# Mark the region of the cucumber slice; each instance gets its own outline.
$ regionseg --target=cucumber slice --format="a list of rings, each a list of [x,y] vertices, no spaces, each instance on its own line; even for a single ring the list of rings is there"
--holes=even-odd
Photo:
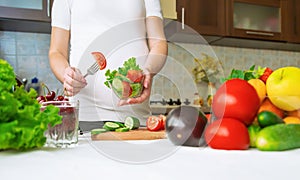
[[[125,123],[119,122],[113,122],[119,125],[121,127],[119,128],[127,127],[123,124]]]
[[[126,118],[124,122],[125,126],[129,128],[130,130],[137,129],[140,127],[140,122],[138,118],[129,116],[127,117]]]
[[[123,86],[122,81],[118,78],[114,78],[112,82],[112,88],[116,90],[114,91],[121,92],[122,92],[123,88]]]
[[[116,129],[120,128],[119,124],[112,122],[106,122],[103,127],[105,129],[109,131],[114,131]]]
[[[130,130],[128,127],[124,127],[120,128],[114,130],[117,132],[126,132]]]
[[[125,81],[131,83],[133,82],[125,76],[120,74],[119,74],[114,78],[117,78],[121,80],[121,81]]]
[[[109,131],[103,128],[98,128],[96,129],[92,129],[91,131],[91,135],[95,135],[103,133]]]

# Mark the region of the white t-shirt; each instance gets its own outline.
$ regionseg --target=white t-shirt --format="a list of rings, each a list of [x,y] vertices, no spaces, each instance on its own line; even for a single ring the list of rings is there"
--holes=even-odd
[[[126,116],[134,116],[140,118],[141,124],[145,124],[145,120],[150,114],[149,102],[147,101],[141,104],[118,107],[117,105],[118,99],[109,88],[104,85],[105,77],[105,73],[107,69],[113,70],[123,65],[123,62],[131,57],[136,57],[138,63],[142,68],[149,51],[146,39],[146,33],[145,18],[149,16],[157,16],[162,18],[159,0],[90,0],[86,1],[80,0],[54,0],[52,11],[52,26],[70,30],[70,65],[79,68],[84,75],[88,67],[95,62],[90,52],[97,51],[102,52],[105,56],[107,60],[107,66],[105,70],[99,71],[94,75],[87,77],[88,84],[75,98],[79,98],[80,104],[79,121],[120,121],[124,120]]]

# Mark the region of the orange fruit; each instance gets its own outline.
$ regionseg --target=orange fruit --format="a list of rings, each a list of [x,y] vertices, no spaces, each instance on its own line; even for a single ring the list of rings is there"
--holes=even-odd
[[[287,111],[286,114],[287,112],[287,116],[292,116],[300,118],[300,109],[292,111]]]
[[[300,124],[300,118],[293,116],[288,116],[283,119],[283,121],[287,124]]]
[[[266,96],[266,86],[264,82],[262,80],[258,79],[252,79],[248,80],[248,83],[252,85],[255,89],[257,93],[260,100],[260,103],[262,103]]]
[[[284,110],[280,109],[273,104],[272,103],[267,96],[260,106],[259,111],[258,109],[258,113],[259,113],[266,110],[266,111],[270,111],[274,113],[280,117],[283,118],[284,116]]]

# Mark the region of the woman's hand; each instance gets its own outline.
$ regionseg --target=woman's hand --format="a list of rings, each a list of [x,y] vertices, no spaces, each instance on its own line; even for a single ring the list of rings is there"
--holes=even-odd
[[[120,100],[118,104],[120,106],[131,104],[138,104],[143,102],[149,98],[151,93],[152,80],[153,76],[149,73],[145,74],[144,84],[143,82],[143,84],[144,88],[140,96],[136,98],[131,98],[124,100]]]
[[[67,67],[65,70],[63,78],[64,94],[67,96],[73,96],[80,92],[80,90],[86,86],[87,85],[87,81],[86,80],[83,76],[79,69],[72,67]]]

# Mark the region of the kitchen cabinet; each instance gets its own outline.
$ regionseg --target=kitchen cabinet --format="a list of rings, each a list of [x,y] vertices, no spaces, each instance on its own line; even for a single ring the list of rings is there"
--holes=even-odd
[[[202,35],[213,35],[254,39],[276,40],[280,41],[285,40],[286,30],[286,24],[283,24],[287,18],[287,0],[209,0],[211,1],[203,0],[177,0],[177,6],[178,20],[183,24],[181,29],[184,30],[184,25],[189,26]]]
[[[208,35],[225,35],[226,26],[225,21],[225,0],[177,0],[177,4],[176,6],[178,21],[182,22],[181,31],[185,32],[185,25],[186,25],[192,28],[196,31],[201,34]]]
[[[32,32],[50,32],[51,10],[53,0],[28,0],[24,1],[12,0],[0,0],[0,30],[4,30]]]
[[[287,31],[287,26],[286,22],[288,13],[287,0],[231,0],[227,2],[227,24],[229,36],[246,38],[253,39],[259,39],[281,41],[286,41]]]
[[[300,51],[300,1],[296,0],[208,0],[176,0],[176,6],[178,25],[171,27],[170,22],[166,28],[167,39],[175,42],[194,43],[203,43],[199,37],[199,33],[206,41],[205,44],[234,47],[253,48],[294,51]],[[171,30],[172,28],[177,30]]]
[[[288,21],[289,30],[288,37],[288,41],[291,42],[296,43],[300,43],[300,1],[298,0],[288,0],[288,7],[289,17],[287,23]]]
[[[50,22],[50,11],[51,1],[49,0],[28,0],[24,1],[12,0],[0,0],[0,17],[2,18],[17,19],[22,19],[40,21],[46,21]]]

